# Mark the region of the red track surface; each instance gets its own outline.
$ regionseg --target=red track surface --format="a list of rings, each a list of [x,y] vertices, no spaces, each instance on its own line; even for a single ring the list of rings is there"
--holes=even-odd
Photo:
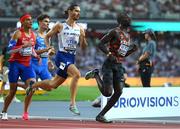
[[[109,129],[107,128],[112,129],[180,129],[180,125],[178,124],[161,124],[143,123],[135,123],[131,122],[121,123],[116,123],[106,124],[93,121],[86,121],[62,120],[31,120],[25,121],[18,119],[11,119],[7,121],[4,121],[0,120],[0,129],[6,128],[12,128],[16,129],[25,128],[42,128],[61,129]]]

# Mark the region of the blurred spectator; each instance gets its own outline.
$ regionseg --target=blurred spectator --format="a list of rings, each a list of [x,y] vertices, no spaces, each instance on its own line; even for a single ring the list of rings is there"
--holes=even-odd
[[[48,14],[50,17],[59,18],[64,18],[64,10],[73,2],[75,2],[79,4],[82,10],[81,18],[85,18],[95,18],[93,19],[100,18],[115,18],[116,16],[116,12],[127,12],[133,18],[144,18],[148,19],[151,18],[155,18],[180,19],[180,0],[98,0],[100,1],[92,0],[85,0],[87,1],[81,0],[60,0],[62,1],[56,0],[1,0],[0,3],[0,16],[3,17],[17,17],[21,16],[24,12],[28,12],[34,15],[32,16],[36,18],[38,14],[44,13]]]

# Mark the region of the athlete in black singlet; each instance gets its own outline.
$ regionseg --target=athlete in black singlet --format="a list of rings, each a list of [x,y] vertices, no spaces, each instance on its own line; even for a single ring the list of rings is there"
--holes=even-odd
[[[119,14],[117,20],[119,26],[113,29],[102,38],[100,44],[98,44],[98,46],[101,51],[107,55],[107,58],[104,63],[102,67],[102,72],[103,78],[101,79],[99,75],[99,70],[97,69],[87,72],[85,77],[88,81],[89,78],[95,78],[98,84],[98,87],[103,96],[110,97],[110,98],[106,105],[101,112],[97,115],[96,120],[97,121],[105,123],[109,123],[113,121],[111,121],[107,120],[104,116],[112,107],[117,101],[121,95],[122,94],[122,90],[124,86],[124,70],[122,64],[122,62],[126,56],[130,55],[132,53],[137,49],[136,45],[131,43],[130,40],[130,36],[128,33],[130,29],[130,26],[131,20],[127,14]],[[108,48],[107,46],[108,43]],[[114,94],[113,92],[114,89]]]

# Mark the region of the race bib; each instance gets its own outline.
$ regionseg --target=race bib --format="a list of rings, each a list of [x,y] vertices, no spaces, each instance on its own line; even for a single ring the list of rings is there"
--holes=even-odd
[[[32,47],[28,47],[26,48],[22,48],[20,52],[22,56],[31,56],[32,54]]]
[[[48,52],[43,52],[45,53],[40,54],[40,57],[44,57],[44,58],[48,57]]]
[[[76,49],[77,42],[76,41],[74,37],[70,37],[66,39],[66,45],[64,47],[65,50],[75,51]]]
[[[129,46],[125,45],[126,44],[121,44],[118,50],[118,54],[122,56],[125,56],[127,53],[129,49]]]
[[[48,52],[43,52],[45,53],[40,54],[40,57],[48,57]],[[45,49],[45,47],[38,47],[38,51],[39,50]]]

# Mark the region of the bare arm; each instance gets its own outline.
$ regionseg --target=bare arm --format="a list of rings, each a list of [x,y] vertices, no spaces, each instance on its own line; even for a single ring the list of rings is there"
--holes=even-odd
[[[52,47],[48,47],[40,50],[35,50],[38,55],[49,51]]]
[[[13,53],[19,52],[21,50],[22,46],[16,46],[16,44],[19,37],[20,39],[21,33],[18,29],[17,31],[15,31],[11,38],[10,42],[9,40],[8,49],[8,53],[12,54]]]
[[[108,55],[109,52],[106,46],[104,45],[108,43],[109,43],[111,39],[112,39],[116,32],[114,31],[116,30],[112,30],[104,36],[101,40],[102,41],[98,44],[98,48],[107,55]]]
[[[85,33],[84,29],[81,27],[80,28],[80,45],[81,49],[85,49],[87,46],[88,45],[86,40]]]
[[[49,41],[51,37],[60,32],[63,28],[62,24],[58,23],[56,23],[52,29],[45,35],[45,40],[44,40],[47,47],[50,47],[50,45]]]

